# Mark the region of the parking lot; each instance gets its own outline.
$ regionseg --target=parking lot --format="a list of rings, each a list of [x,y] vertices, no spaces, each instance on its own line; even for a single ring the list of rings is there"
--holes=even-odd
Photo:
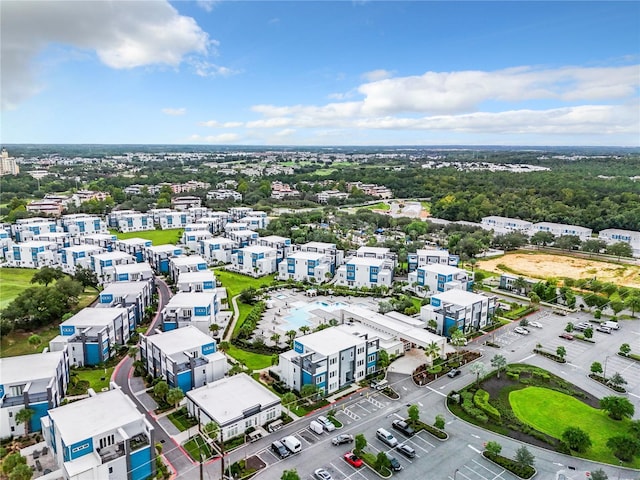
[[[452,475],[447,478],[450,480],[456,480],[460,479],[465,480],[514,480],[518,478],[504,469],[490,462],[479,455],[477,458],[472,458],[453,472]]]

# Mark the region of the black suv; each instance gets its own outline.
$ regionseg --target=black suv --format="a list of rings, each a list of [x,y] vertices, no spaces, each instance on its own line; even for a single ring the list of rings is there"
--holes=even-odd
[[[385,453],[390,463],[390,468],[394,471],[400,471],[404,468],[402,466],[397,459],[388,453]]]
[[[287,449],[281,441],[276,440],[271,444],[271,448],[273,452],[281,458],[285,458],[289,456],[290,454],[289,450]]]
[[[397,430],[401,432],[405,435],[410,437],[410,436],[414,435],[415,432],[413,428],[404,421],[402,420],[396,420],[392,422],[392,427]]]

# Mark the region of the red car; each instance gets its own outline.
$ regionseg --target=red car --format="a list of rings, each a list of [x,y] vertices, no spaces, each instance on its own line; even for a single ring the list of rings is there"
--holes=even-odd
[[[353,453],[351,452],[347,452],[344,456],[345,461],[351,465],[356,468],[360,468],[363,464],[363,463],[362,459],[361,459]]]

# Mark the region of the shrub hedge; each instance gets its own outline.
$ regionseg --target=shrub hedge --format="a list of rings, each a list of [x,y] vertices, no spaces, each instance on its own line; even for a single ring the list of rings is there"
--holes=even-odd
[[[489,404],[489,400],[490,396],[489,392],[482,389],[478,389],[475,393],[473,397],[473,401],[474,405],[487,414],[493,420],[500,421],[501,417],[500,412],[496,408]]]

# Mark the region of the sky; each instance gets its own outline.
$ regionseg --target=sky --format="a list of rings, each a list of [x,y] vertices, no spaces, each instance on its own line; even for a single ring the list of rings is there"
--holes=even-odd
[[[190,1],[2,0],[0,7],[0,86],[1,104],[0,143],[57,143],[255,145],[276,146],[513,145],[640,146],[640,2],[590,1],[493,2],[419,1]]]

